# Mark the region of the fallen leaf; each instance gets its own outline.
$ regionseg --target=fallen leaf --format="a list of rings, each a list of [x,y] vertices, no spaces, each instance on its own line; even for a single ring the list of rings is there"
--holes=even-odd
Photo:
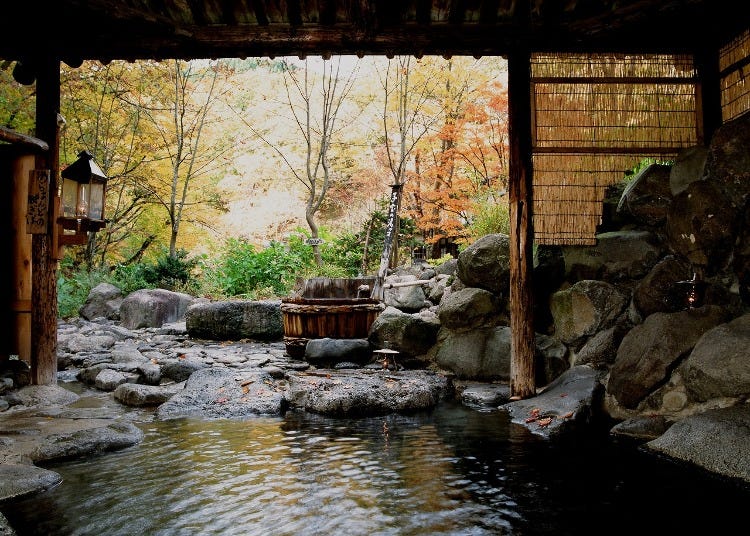
[[[254,382],[254,380],[247,380],[243,382],[242,381],[241,386],[243,386],[243,387],[248,385]]]
[[[216,400],[216,403],[220,404],[224,404],[224,403],[228,402],[228,398],[226,397],[221,397]]]
[[[242,387],[242,391],[245,395],[246,394],[249,392],[249,387],[246,385]]]
[[[538,426],[542,428],[547,426],[552,422],[553,418],[551,417],[545,417],[547,418],[540,419],[538,422]]]
[[[569,419],[573,417],[573,412],[571,411],[562,416],[561,418],[565,419]]]

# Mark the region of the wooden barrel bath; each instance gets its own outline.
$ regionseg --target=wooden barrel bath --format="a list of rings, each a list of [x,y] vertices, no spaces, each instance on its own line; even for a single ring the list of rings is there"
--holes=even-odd
[[[350,339],[365,339],[373,322],[385,307],[378,299],[370,298],[370,291],[375,281],[374,276],[361,278],[313,278],[302,281],[293,296],[283,299],[281,304],[286,352],[295,359],[303,359],[308,340],[319,338]]]

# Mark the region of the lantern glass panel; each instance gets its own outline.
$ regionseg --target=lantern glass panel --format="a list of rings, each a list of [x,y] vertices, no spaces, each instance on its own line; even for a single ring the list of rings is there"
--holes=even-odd
[[[76,216],[78,189],[79,183],[70,179],[63,179],[62,184],[62,208],[63,216],[71,218]]]
[[[76,217],[88,218],[89,209],[90,187],[89,183],[80,183],[78,186],[78,195],[76,209]]]
[[[103,220],[104,198],[104,183],[91,182],[90,187],[90,193],[88,214],[90,219],[95,220]]]

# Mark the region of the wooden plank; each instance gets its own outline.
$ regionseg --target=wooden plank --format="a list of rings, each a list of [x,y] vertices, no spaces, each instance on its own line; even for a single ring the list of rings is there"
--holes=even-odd
[[[533,322],[532,283],[533,252],[532,247],[533,234],[532,213],[533,200],[532,189],[532,160],[530,58],[530,52],[524,47],[520,47],[508,56],[509,139],[510,147],[509,178],[510,236],[510,305],[511,357],[510,388],[512,397],[521,399],[536,396],[534,359],[535,347]]]
[[[29,178],[35,164],[35,156],[30,153],[25,155],[19,155],[13,162],[12,215],[12,227],[11,232],[13,237],[12,258],[13,305],[21,306],[12,309],[12,340],[11,347],[13,351],[22,360],[30,364],[31,358],[31,310],[30,306],[32,295],[32,235],[26,233],[26,218],[28,199]]]

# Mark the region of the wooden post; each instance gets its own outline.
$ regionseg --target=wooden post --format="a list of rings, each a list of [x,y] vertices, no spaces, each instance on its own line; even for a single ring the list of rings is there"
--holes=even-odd
[[[533,318],[532,287],[533,249],[532,192],[531,96],[530,73],[530,53],[526,47],[520,47],[508,56],[509,141],[510,147],[509,178],[510,240],[510,317],[511,339],[510,393],[515,399],[536,396],[534,358],[535,348]]]
[[[60,61],[54,58],[44,57],[37,62],[36,137],[48,143],[49,151],[37,158],[36,168],[50,170],[50,189],[49,216],[46,234],[34,234],[32,241],[32,300],[31,329],[32,333],[31,350],[31,383],[38,385],[54,385],[57,381],[57,290],[56,284],[57,266],[57,253],[53,242],[57,227],[56,222],[57,218],[56,205],[53,201],[58,192],[59,142],[59,133],[58,120],[60,108]]]

